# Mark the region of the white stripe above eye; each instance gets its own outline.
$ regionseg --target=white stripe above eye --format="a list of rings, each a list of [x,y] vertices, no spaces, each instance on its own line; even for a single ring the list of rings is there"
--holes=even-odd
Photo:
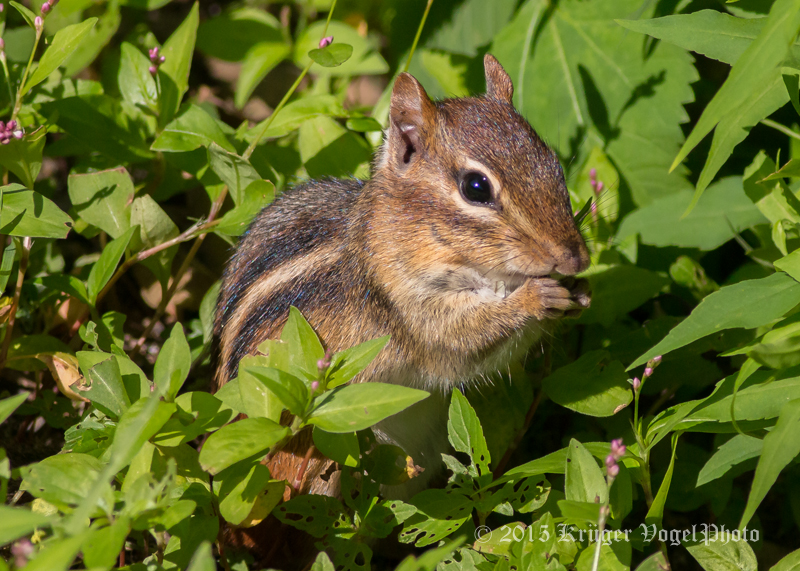
[[[492,187],[492,191],[493,197],[497,200],[502,189],[499,179],[485,164],[473,159],[465,158],[460,165],[462,172],[474,171],[483,174],[489,181]],[[452,196],[458,206],[463,210],[474,216],[479,216],[488,220],[495,220],[496,213],[490,208],[468,203],[462,196],[457,184],[455,188],[455,192]]]

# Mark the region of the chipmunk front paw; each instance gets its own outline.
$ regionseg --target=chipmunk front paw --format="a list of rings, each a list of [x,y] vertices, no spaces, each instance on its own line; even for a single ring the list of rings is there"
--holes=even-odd
[[[575,317],[579,315],[583,309],[588,308],[591,300],[589,282],[584,279],[576,280],[570,277],[560,281],[552,278],[538,278],[529,280],[524,286],[533,315],[539,320],[550,319],[557,319],[564,316]]]

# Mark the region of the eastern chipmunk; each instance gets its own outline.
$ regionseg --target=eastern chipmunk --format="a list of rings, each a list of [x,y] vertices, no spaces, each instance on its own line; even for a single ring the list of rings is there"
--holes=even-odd
[[[236,376],[239,361],[266,339],[278,337],[292,305],[300,310],[332,353],[387,334],[392,339],[367,369],[351,382],[394,382],[430,391],[432,396],[375,426],[378,442],[397,444],[426,470],[411,488],[421,488],[442,463],[441,453],[447,451],[446,421],[450,390],[505,367],[511,359],[523,354],[542,333],[545,322],[589,306],[587,282],[570,278],[570,288],[553,275],[572,276],[588,268],[589,254],[574,220],[562,169],[556,156],[512,105],[513,85],[507,73],[492,55],[485,55],[486,95],[432,102],[415,77],[401,72],[393,87],[388,128],[370,180],[312,180],[284,193],[258,215],[241,241],[224,274],[214,329],[220,345],[216,387]],[[312,440],[301,435],[268,463],[273,477],[292,480]],[[319,478],[330,462],[318,455],[306,472],[300,492],[338,494],[338,478]],[[409,495],[408,489],[389,491],[389,495]]]

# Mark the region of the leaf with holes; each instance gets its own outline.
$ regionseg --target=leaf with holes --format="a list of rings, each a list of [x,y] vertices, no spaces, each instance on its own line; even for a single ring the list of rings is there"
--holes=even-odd
[[[448,439],[456,451],[468,454],[472,461],[472,465],[477,471],[476,475],[490,474],[489,466],[491,462],[491,458],[479,419],[466,397],[460,391],[454,390],[452,396],[449,410],[448,431]]]
[[[280,506],[272,512],[281,522],[287,524],[304,531],[315,537],[322,537],[332,532],[338,534],[354,531],[353,525],[345,513],[345,508],[338,499],[326,496],[309,494],[298,496]]]
[[[405,523],[398,539],[403,543],[414,543],[418,548],[433,544],[455,532],[470,516],[474,505],[470,498],[454,490],[429,489],[415,495],[410,503],[417,509],[417,513],[408,519]]]

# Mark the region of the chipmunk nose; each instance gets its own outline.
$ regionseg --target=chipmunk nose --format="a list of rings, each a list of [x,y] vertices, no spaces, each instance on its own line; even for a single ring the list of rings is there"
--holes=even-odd
[[[562,275],[575,275],[583,271],[589,267],[590,263],[590,259],[588,251],[582,239],[564,247],[554,256],[556,263],[554,271]]]

